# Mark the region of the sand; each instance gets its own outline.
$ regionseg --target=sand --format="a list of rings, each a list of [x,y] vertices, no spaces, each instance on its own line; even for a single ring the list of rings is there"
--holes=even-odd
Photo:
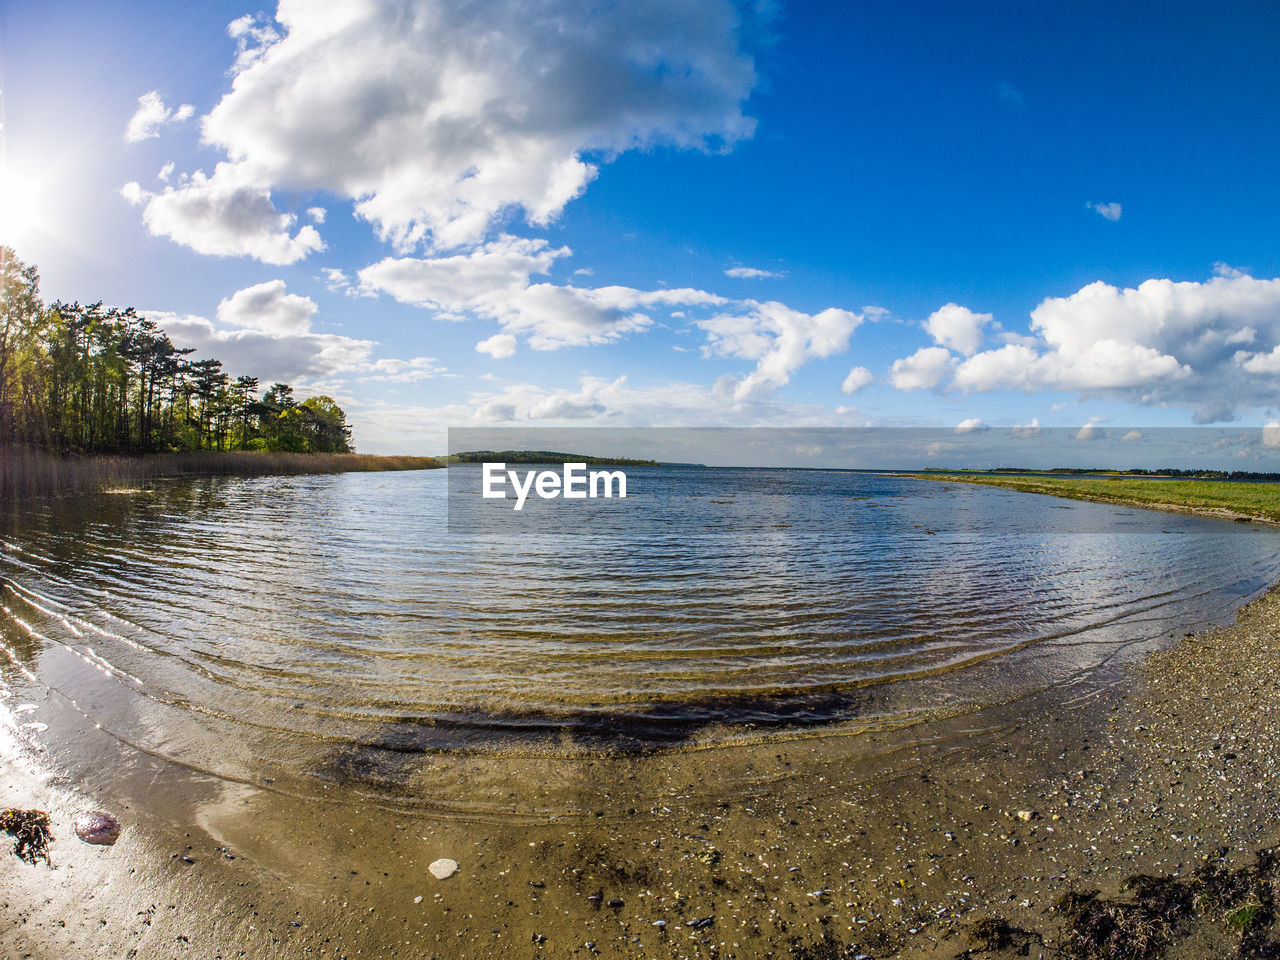
[[[114,957],[622,957],[689,958],[953,956],[975,948],[975,924],[990,917],[1019,930],[1006,952],[1052,953],[1069,936],[1068,921],[1051,906],[1064,891],[1097,890],[1114,897],[1131,874],[1187,877],[1210,856],[1243,863],[1280,837],[1280,588],[1242,608],[1235,624],[1186,638],[1138,666],[1102,669],[1074,684],[948,721],[861,735],[813,734],[752,746],[593,759],[437,758],[421,772],[399,771],[405,804],[360,802],[358,784],[335,789],[332,800],[289,797],[263,785],[227,783],[139,753],[88,728],[82,735],[98,774],[70,781],[52,759],[17,741],[0,750],[0,807],[39,807],[53,820],[52,868],[6,855],[0,863],[0,955],[17,958]],[[486,814],[424,813],[416,803],[441,780],[491,782],[496,765],[504,792],[484,797]],[[1209,914],[1181,927],[1170,956],[1224,956],[1240,938]],[[114,847],[87,846],[74,836],[75,816],[98,807],[114,814],[125,827]],[[438,881],[427,868],[442,857],[458,861],[458,873]]]

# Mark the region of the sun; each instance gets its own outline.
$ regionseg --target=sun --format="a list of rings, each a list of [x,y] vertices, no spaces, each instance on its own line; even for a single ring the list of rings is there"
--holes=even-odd
[[[38,178],[25,176],[10,167],[0,170],[0,243],[19,249],[23,243],[49,231],[51,224],[47,221],[42,198],[44,184]]]

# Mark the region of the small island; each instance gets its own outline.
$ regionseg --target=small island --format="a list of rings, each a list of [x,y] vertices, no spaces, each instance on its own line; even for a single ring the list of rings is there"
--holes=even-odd
[[[622,466],[660,466],[659,461],[616,457],[604,457],[548,451],[513,450],[495,451],[484,451],[467,451],[449,455],[443,459],[447,462],[458,463],[477,463],[492,462],[538,464],[569,463],[583,463],[587,465]]]

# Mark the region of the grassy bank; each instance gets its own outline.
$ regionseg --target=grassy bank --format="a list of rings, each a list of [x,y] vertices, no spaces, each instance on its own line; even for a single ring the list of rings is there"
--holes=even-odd
[[[427,469],[442,467],[442,463],[430,457],[360,455],[352,453],[335,454],[239,451],[210,451],[138,456],[60,457],[36,451],[0,449],[0,501],[81,492],[158,478],[190,476],[254,476]]]
[[[1244,519],[1261,522],[1280,523],[1280,484],[1241,482],[1152,479],[1137,477],[1039,477],[925,473],[910,475],[925,480],[977,484],[1073,499],[1126,505],[1234,519]]]

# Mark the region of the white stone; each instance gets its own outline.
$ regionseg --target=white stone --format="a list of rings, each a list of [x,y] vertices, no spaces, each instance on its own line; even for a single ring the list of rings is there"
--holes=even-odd
[[[454,875],[460,867],[454,859],[443,858],[435,861],[429,865],[429,871],[437,880],[444,880]]]

